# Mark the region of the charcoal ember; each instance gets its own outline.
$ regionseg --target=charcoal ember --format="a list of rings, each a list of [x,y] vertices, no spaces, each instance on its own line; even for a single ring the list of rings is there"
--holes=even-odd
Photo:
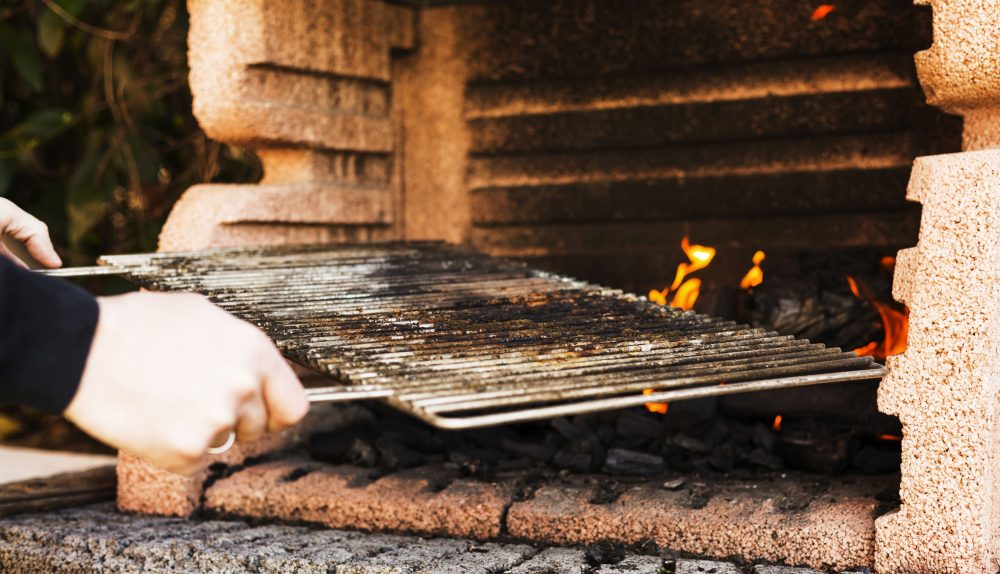
[[[779,470],[785,467],[783,459],[761,448],[751,450],[748,456],[748,462],[752,465],[773,470]]]
[[[625,410],[620,412],[616,422],[615,430],[619,437],[629,438],[630,437],[641,437],[649,439],[658,439],[662,437],[665,431],[665,427],[662,415],[655,414],[637,410]]]
[[[622,448],[613,448],[608,450],[603,467],[603,471],[614,474],[625,474],[645,476],[652,475],[663,471],[666,467],[664,459],[660,456],[644,452],[629,450]]]
[[[556,453],[553,459],[553,464],[557,467],[571,470],[579,472],[586,472],[592,469],[593,455],[589,453],[582,453],[570,452],[565,450],[561,450]]]
[[[585,548],[584,553],[585,560],[592,566],[609,565],[617,564],[623,561],[626,556],[626,549],[624,544],[616,541],[604,540],[600,540],[589,545]]]
[[[835,277],[824,279],[816,276],[772,278],[754,290],[752,297],[751,325],[757,326],[847,349],[856,348],[880,337],[882,326],[877,310],[867,300],[854,297],[845,278],[848,273],[840,273]],[[861,279],[866,284],[874,282],[868,275]]]
[[[664,418],[666,427],[671,430],[692,433],[704,432],[711,424],[717,413],[719,400],[716,396],[697,399],[679,401],[671,403],[668,413]]]
[[[544,462],[551,462],[557,450],[551,445],[522,442],[509,439],[502,439],[499,444],[500,449],[512,454]]]
[[[760,423],[758,423],[753,428],[753,444],[768,453],[772,452],[774,448],[777,439],[775,434],[771,429]]]
[[[878,474],[887,474],[899,471],[901,463],[901,455],[900,451],[882,449],[874,447],[868,446],[860,449],[854,457],[851,464],[862,473],[871,475]]]

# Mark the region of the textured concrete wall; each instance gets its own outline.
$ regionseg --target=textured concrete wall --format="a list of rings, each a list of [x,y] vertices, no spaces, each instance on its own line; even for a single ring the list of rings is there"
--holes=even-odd
[[[266,172],[260,185],[199,185],[186,192],[172,212],[161,237],[161,250],[177,250],[229,245],[324,241],[363,241],[395,237],[393,170],[397,130],[392,108],[391,50],[411,48],[414,42],[413,10],[375,0],[314,0],[298,2],[259,0],[235,3],[210,0],[191,0],[189,46],[194,113],[210,137],[257,151]]]
[[[994,0],[933,0],[934,44],[916,57],[919,76],[929,102],[965,117],[963,145],[967,152],[918,158],[910,179],[908,198],[923,204],[918,245],[899,254],[893,295],[911,308],[907,352],[888,361],[890,373],[879,390],[879,408],[899,417],[904,427],[901,496],[901,509],[876,521],[876,570],[880,573],[995,573],[1000,567],[1000,396],[1000,150],[990,150],[1000,144],[1000,4]]]

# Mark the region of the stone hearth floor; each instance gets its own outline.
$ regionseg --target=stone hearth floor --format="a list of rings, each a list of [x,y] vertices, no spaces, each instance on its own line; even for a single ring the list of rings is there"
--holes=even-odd
[[[681,559],[676,561],[646,555],[629,554],[616,565],[589,566],[583,549],[555,547],[540,549],[526,544],[508,543],[485,543],[453,538],[436,538],[315,529],[302,526],[253,524],[235,520],[199,520],[131,515],[118,512],[110,503],[46,513],[22,515],[0,519],[0,572],[11,574],[46,572],[65,574],[144,572],[229,572],[355,574],[629,574],[816,574],[816,570],[760,565],[742,569],[733,563]]]

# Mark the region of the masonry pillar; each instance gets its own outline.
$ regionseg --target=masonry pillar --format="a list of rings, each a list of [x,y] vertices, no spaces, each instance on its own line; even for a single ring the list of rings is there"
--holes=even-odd
[[[916,55],[917,70],[929,103],[964,117],[963,152],[917,158],[908,187],[908,198],[923,205],[918,245],[899,253],[893,295],[911,308],[907,352],[888,360],[889,374],[879,389],[879,409],[900,418],[904,428],[900,510],[876,520],[876,571],[880,573],[995,573],[1000,565],[1000,357],[1000,4],[995,0],[929,0],[933,10],[934,42],[931,48]]]

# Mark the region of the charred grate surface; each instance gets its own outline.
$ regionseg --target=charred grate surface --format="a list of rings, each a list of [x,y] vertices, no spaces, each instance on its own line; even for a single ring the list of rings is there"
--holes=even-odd
[[[127,272],[136,283],[151,290],[200,292],[224,309],[261,327],[290,359],[331,376],[346,386],[310,390],[313,400],[346,400],[377,397],[434,425],[447,428],[466,428],[715,395],[881,377],[885,369],[868,358],[736,323],[654,304],[640,297],[528,268],[524,265],[438,242],[329,246],[307,246],[229,249],[190,253],[107,256],[101,263]]]

